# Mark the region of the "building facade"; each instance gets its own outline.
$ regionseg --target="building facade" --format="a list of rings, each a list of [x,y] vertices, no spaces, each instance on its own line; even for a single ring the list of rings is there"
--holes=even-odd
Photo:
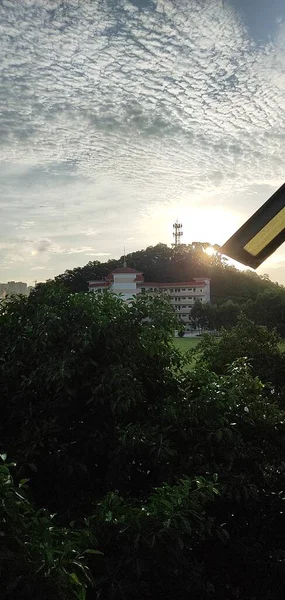
[[[188,323],[191,310],[197,299],[203,303],[210,302],[210,279],[206,278],[195,278],[191,281],[186,282],[166,283],[145,282],[142,273],[134,269],[124,266],[113,271],[102,281],[89,281],[89,291],[98,293],[102,293],[105,289],[113,293],[120,294],[125,301],[130,301],[136,295],[140,293],[150,293],[152,294],[163,293],[169,296],[171,303],[183,321]]]
[[[20,282],[10,281],[6,283],[0,283],[0,297],[4,297],[7,295],[21,295],[19,294],[28,295],[29,293],[27,283],[23,282]]]

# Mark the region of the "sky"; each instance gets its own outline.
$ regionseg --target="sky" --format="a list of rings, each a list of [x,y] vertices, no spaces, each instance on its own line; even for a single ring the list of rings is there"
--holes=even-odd
[[[183,224],[184,242],[205,241],[215,244],[223,244],[284,181],[285,103],[285,0],[106,0],[0,0],[0,280],[41,281],[93,260],[103,261],[130,252],[161,242],[172,244],[172,223],[178,218]],[[285,249],[283,245],[257,272],[269,274],[273,280],[285,284]]]

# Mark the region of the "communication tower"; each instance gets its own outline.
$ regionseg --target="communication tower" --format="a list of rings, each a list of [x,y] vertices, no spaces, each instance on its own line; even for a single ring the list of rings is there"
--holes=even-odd
[[[181,238],[183,235],[182,227],[182,223],[179,223],[178,220],[173,224],[173,230],[174,244],[172,245],[176,246],[180,245],[181,241]]]

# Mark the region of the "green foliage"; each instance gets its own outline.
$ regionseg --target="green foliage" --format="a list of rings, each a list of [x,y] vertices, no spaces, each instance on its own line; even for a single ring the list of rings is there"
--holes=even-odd
[[[91,509],[93,500],[92,494],[83,492],[92,488],[94,494],[108,490],[111,484],[128,487],[128,474],[112,456],[117,457],[118,431],[116,421],[118,414],[127,423],[135,417],[138,422],[144,422],[150,416],[153,397],[158,405],[163,401],[165,394],[172,393],[178,386],[174,373],[182,361],[179,353],[173,351],[171,340],[176,323],[172,309],[168,302],[157,298],[139,297],[131,307],[109,293],[99,298],[89,294],[69,295],[65,292],[47,289],[46,296],[17,299],[3,307],[0,323],[1,348],[0,373],[2,383],[0,432],[2,449],[24,464],[28,478],[36,465],[43,485],[38,487],[39,501],[44,502],[49,492],[52,498],[50,508],[54,513],[68,505],[70,477],[77,484],[72,491],[73,501],[70,513],[72,519],[76,504],[83,509],[84,502]],[[92,482],[90,476],[88,464],[92,467]]]
[[[0,363],[1,395],[0,450],[18,463],[10,469],[3,464],[0,470],[0,508],[1,528],[0,543],[1,591],[6,599],[51,598],[98,600],[170,600],[174,598],[202,600],[243,599],[277,600],[285,595],[284,545],[285,435],[285,417],[283,397],[284,358],[277,348],[278,336],[242,317],[235,328],[224,330],[217,345],[210,336],[201,341],[194,370],[185,372],[185,361],[173,345],[173,330],[177,327],[170,304],[163,298],[138,297],[130,306],[112,295],[72,294],[52,282],[27,298],[14,299],[2,307],[0,317]]]
[[[285,336],[285,292],[284,287],[270,281],[268,276],[259,277],[256,273],[250,271],[242,272],[230,266],[217,254],[210,257],[203,250],[208,244],[182,245],[173,249],[163,244],[158,244],[130,254],[126,257],[128,265],[143,272],[146,281],[170,282],[191,280],[195,277],[209,277],[211,281],[211,304],[198,306],[198,302],[193,308],[190,320],[193,325],[199,328],[219,329],[223,326],[227,329],[236,325],[239,314],[243,312],[257,324],[264,325],[270,328],[276,327],[281,336]],[[40,293],[44,285],[61,287],[73,292],[88,291],[88,281],[93,279],[98,280],[103,279],[113,270],[122,264],[123,256],[118,260],[110,260],[103,264],[98,261],[89,262],[86,266],[67,271],[46,284],[39,284],[34,293]]]
[[[211,303],[201,303],[200,301],[196,301],[191,311],[190,318],[191,323],[197,328],[213,330],[219,330],[222,328],[229,329],[237,324],[238,317],[241,313],[242,307],[228,299],[227,301],[219,305],[215,305]]]
[[[217,340],[210,336],[206,335],[201,342],[198,349],[198,354],[200,361],[206,364],[207,368],[219,374],[226,373],[228,366],[237,359],[244,357],[248,359],[253,368],[253,372],[260,377],[262,381],[271,383],[279,392],[284,390],[285,384],[285,354],[278,349],[279,337],[276,332],[270,331],[264,326],[256,325],[245,316],[241,316],[238,321],[237,325],[228,331],[223,330],[221,338]]]
[[[163,282],[171,282],[191,280],[195,277],[209,277],[211,281],[211,302],[220,304],[229,300],[242,305],[249,299],[255,300],[258,294],[268,290],[275,294],[281,294],[285,297],[284,289],[277,284],[273,284],[267,277],[263,278],[250,271],[242,272],[226,264],[219,254],[209,257],[202,249],[209,244],[200,244],[184,245],[174,248],[169,247],[164,244],[158,244],[142,250],[128,254],[126,258],[128,266],[135,268],[143,272],[146,281]],[[98,280],[102,279],[113,270],[122,265],[123,257],[118,260],[110,260],[103,264],[98,261],[89,262],[86,266],[69,270],[55,278],[56,283],[62,284],[69,290],[73,292],[88,291],[88,280]]]
[[[0,549],[1,598],[13,600],[36,598],[39,592],[42,599],[51,600],[60,600],[64,599],[85,600],[87,586],[95,584],[85,556],[91,551],[100,555],[98,550],[90,550],[89,546],[96,546],[96,540],[87,529],[58,528],[55,523],[54,515],[50,515],[47,510],[42,509],[36,510],[29,501],[26,494],[27,480],[22,480],[16,485],[13,480],[10,469],[15,469],[16,464],[5,464],[6,455],[2,455],[2,463],[0,467],[0,526],[1,530]]]
[[[170,282],[191,280],[195,277],[209,277],[211,281],[211,304],[202,305],[199,309],[197,302],[193,308],[190,320],[195,327],[212,329],[229,328],[236,325],[239,314],[243,312],[257,324],[264,325],[270,328],[276,327],[281,336],[285,337],[285,292],[284,287],[270,281],[267,275],[261,277],[250,271],[242,272],[226,264],[226,260],[221,258],[219,254],[210,257],[204,251],[208,244],[195,243],[171,248],[162,243],[130,254],[126,257],[129,266],[143,272],[146,281]],[[110,272],[122,264],[123,256],[118,260],[110,260],[103,264],[98,261],[90,262],[83,267],[76,268],[56,277],[54,281],[49,281],[45,284],[38,284],[33,294],[39,294],[44,293],[44,288],[54,289],[58,288],[74,292],[84,292],[88,290],[88,281],[104,279]]]
[[[185,324],[182,322],[179,323],[178,335],[180,338],[184,338],[183,337],[185,333]]]
[[[244,313],[257,324],[266,326],[270,329],[276,328],[279,334],[283,337],[285,337],[285,297],[283,288],[275,288],[275,290],[266,290],[265,292],[258,294],[255,300],[248,300],[248,301],[243,308]]]

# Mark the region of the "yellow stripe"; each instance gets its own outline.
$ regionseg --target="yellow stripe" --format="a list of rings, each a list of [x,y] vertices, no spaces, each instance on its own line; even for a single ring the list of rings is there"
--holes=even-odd
[[[285,206],[281,211],[256,234],[244,247],[247,252],[254,256],[257,256],[285,227]]]

